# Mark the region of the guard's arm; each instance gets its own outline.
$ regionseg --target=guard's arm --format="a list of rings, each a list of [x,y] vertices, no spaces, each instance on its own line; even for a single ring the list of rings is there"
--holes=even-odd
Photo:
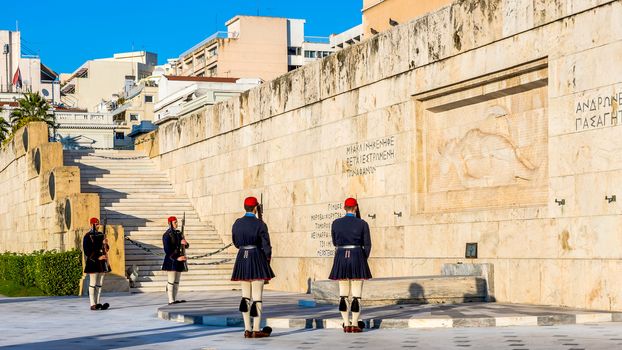
[[[369,225],[368,226],[367,222],[363,221],[363,246],[366,258],[369,258],[371,251],[372,245],[371,241]]]
[[[266,258],[267,258],[269,262],[271,260],[272,250],[269,234],[267,225],[266,224],[262,222],[262,225],[260,234],[262,247],[261,247],[265,254]]]
[[[86,259],[90,260],[95,261],[95,251],[93,242],[89,235],[85,235],[83,239],[83,251]]]
[[[237,236],[236,231],[237,220],[232,227],[232,242],[236,248],[239,248],[240,244],[240,243]]]

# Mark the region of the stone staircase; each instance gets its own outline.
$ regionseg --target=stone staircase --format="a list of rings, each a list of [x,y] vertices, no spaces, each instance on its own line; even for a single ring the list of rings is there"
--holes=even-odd
[[[137,151],[117,150],[104,150],[70,151],[64,150],[64,164],[68,166],[79,166],[81,175],[81,190],[85,193],[99,193],[102,221],[106,215],[108,225],[123,225],[126,236],[158,254],[163,254],[162,243],[162,236],[167,228],[167,217],[176,215],[180,223],[184,212],[186,213],[185,235],[190,245],[187,252],[189,256],[197,256],[216,251],[224,247],[222,240],[212,226],[200,220],[191,203],[186,197],[176,195],[166,174],[158,170],[155,164],[143,154]],[[222,263],[226,259],[234,258],[230,248],[222,252],[209,257],[191,260],[188,272],[182,275],[181,291],[229,290],[238,288],[238,284],[229,280],[233,264],[233,260]],[[138,278],[131,289],[132,292],[163,292],[166,284],[166,275],[161,269],[163,257],[153,255],[125,240],[126,267],[138,267]],[[213,265],[200,264],[219,262]]]

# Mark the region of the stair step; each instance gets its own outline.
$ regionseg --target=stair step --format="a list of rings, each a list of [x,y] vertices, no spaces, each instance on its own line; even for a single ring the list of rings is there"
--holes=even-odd
[[[190,275],[183,272],[182,277],[183,284],[184,283],[190,284],[192,282],[198,281],[200,282],[208,280],[209,281],[215,281],[230,280],[231,276],[231,273],[224,273],[205,275]],[[140,277],[134,282],[143,283],[150,283],[148,282],[157,283],[167,283],[167,277],[164,273],[164,275],[154,276],[146,276]]]
[[[218,251],[225,246],[212,225],[202,222],[189,199],[175,192],[166,172],[162,172],[156,164],[148,158],[130,159],[136,157],[144,157],[144,153],[132,151],[80,151],[64,153],[64,164],[78,166],[81,171],[81,188],[83,193],[95,193],[99,195],[101,214],[107,218],[109,224],[123,224],[127,236],[151,249],[157,254],[162,253],[162,236],[168,226],[167,217],[176,216],[180,219],[186,213],[185,233],[191,245],[188,250],[189,256],[198,256]],[[192,265],[192,263],[217,262],[234,257],[234,250],[229,249],[209,257],[190,260],[190,271],[183,276],[181,291],[200,290],[229,290],[238,288],[238,284],[229,281],[233,264],[232,260],[216,265]],[[128,241],[125,245],[126,266],[136,266],[138,270],[138,279],[132,292],[162,292],[166,283],[166,274],[161,268],[163,257],[152,255]],[[127,159],[108,159],[108,157]]]
[[[225,270],[230,272],[233,268],[233,263],[223,263],[225,264],[211,265],[191,265],[188,274],[190,271],[202,274],[207,270],[214,271],[221,271]],[[127,263],[126,267],[137,265],[139,272],[139,276],[144,274],[149,275],[158,272],[165,272],[161,270],[161,262],[158,264],[143,264]]]
[[[205,286],[185,286],[181,284],[178,291],[182,292],[210,291],[231,291],[240,289],[240,283],[232,283],[230,284],[215,285]],[[137,288],[130,288],[131,293],[164,293],[164,287],[157,285],[152,286],[148,286]]]
[[[183,276],[180,285],[180,291],[182,286],[188,287],[192,287],[199,286],[197,287],[217,286],[238,285],[240,282],[236,283],[229,280],[224,279],[214,280],[183,280]],[[142,282],[138,281],[134,282],[134,288],[139,288],[143,287],[154,286],[165,287],[165,280],[158,282]]]

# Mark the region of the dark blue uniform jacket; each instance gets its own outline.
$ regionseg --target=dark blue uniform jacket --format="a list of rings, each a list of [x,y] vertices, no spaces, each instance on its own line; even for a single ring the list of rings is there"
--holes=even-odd
[[[187,271],[187,264],[181,261],[177,261],[178,257],[182,256],[182,246],[181,242],[182,238],[181,231],[172,229],[170,226],[169,229],[164,233],[163,238],[163,245],[165,253],[164,260],[162,266],[162,270],[171,271],[175,271],[182,272]],[[185,249],[189,248],[189,244],[185,244]]]
[[[104,246],[104,234],[93,229],[92,229],[86,233],[83,239],[83,251],[85,258],[85,262],[84,273],[93,273],[110,272],[111,270],[109,264],[98,258],[105,255],[105,251],[109,248],[107,244]]]

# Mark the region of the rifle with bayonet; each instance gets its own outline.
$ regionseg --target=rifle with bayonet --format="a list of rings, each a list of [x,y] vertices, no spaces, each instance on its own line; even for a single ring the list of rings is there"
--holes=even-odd
[[[182,219],[181,232],[181,240],[185,240],[184,231],[185,227],[186,215],[184,211]],[[182,243],[180,243],[181,247],[181,256],[186,256],[186,245]],[[188,272],[188,267],[187,260],[183,260],[184,268],[184,272]]]
[[[111,271],[108,260],[108,256],[109,246],[106,242],[107,217],[107,214],[104,214],[103,226],[103,230],[102,247],[100,253],[105,256],[105,260],[103,261],[104,267],[104,271],[107,272]]]
[[[264,193],[260,194],[260,201],[257,207],[257,218],[263,222],[263,194]],[[264,284],[266,285],[269,284],[269,280],[265,280]],[[270,265],[270,260],[268,260],[268,265]]]
[[[261,194],[260,197],[260,201],[257,207],[257,215],[259,219],[259,220],[263,221],[263,194]]]

